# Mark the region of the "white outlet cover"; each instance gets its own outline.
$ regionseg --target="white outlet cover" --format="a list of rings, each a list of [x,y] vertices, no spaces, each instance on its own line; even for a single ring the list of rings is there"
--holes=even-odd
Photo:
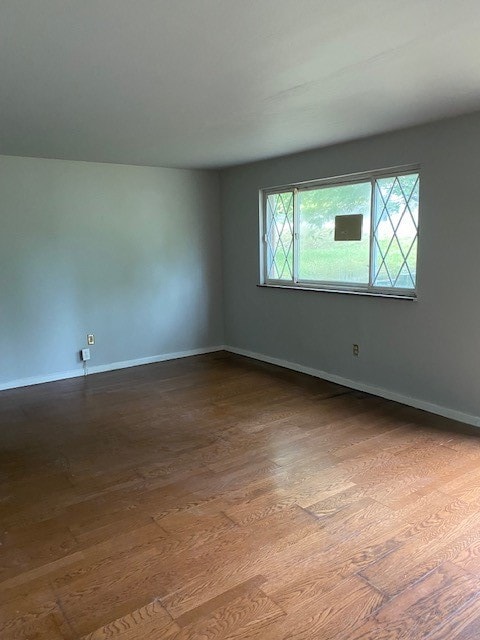
[[[81,357],[83,361],[88,361],[90,358],[90,349],[88,348],[83,348],[81,351]]]

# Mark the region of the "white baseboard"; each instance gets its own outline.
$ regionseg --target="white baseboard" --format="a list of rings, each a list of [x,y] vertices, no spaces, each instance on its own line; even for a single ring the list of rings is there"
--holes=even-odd
[[[188,350],[158,355],[149,357],[117,362],[101,365],[88,366],[88,375],[105,372],[142,365],[209,353],[224,350],[224,345]],[[83,365],[77,369],[71,370],[13,380],[5,383],[0,383],[0,391],[50,382],[84,376]]]
[[[367,384],[346,378],[320,370],[308,367],[292,362],[245,350],[230,346],[225,346],[224,349],[230,352],[313,376],[347,387],[391,400],[435,414],[478,427],[480,426],[480,417],[462,412],[408,396],[397,393],[384,388]]]
[[[462,412],[416,398],[400,394],[384,388],[371,385],[316,369],[308,367],[292,362],[272,357],[266,355],[226,345],[219,345],[210,347],[181,351],[142,358],[88,367],[88,375],[148,364],[225,350],[229,352],[320,378],[343,386],[378,396],[455,420],[478,427],[480,427],[480,417]],[[4,383],[0,383],[0,391],[84,376],[83,367],[77,369],[14,380]]]

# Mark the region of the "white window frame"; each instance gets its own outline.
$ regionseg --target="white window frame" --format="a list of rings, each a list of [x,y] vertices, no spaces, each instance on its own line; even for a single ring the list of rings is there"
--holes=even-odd
[[[356,294],[408,299],[417,299],[417,290],[418,274],[416,270],[415,278],[415,288],[381,287],[372,284],[372,269],[374,246],[374,215],[376,203],[376,180],[382,178],[395,177],[418,172],[420,178],[420,164],[413,164],[376,170],[289,184],[270,188],[259,189],[260,214],[260,286]],[[369,276],[368,284],[363,285],[339,282],[304,280],[298,278],[298,240],[299,242],[297,200],[298,192],[317,188],[356,184],[371,181],[370,237]],[[267,254],[268,250],[267,237],[267,199],[270,195],[292,191],[293,197],[293,279],[273,279],[268,277],[267,268]],[[417,256],[418,251],[420,220],[420,215],[417,230]]]

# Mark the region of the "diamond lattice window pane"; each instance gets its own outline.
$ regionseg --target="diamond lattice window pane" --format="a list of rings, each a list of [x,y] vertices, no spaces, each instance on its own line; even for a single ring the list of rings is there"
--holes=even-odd
[[[282,280],[293,280],[293,191],[289,191],[282,193],[270,194],[267,198],[267,214],[266,218],[267,224],[266,236],[267,252],[267,276],[269,279]]]
[[[373,266],[372,285],[380,287],[389,287],[409,289],[415,289],[418,225],[419,181],[419,174],[413,174],[377,179],[375,183],[375,208],[373,240]]]

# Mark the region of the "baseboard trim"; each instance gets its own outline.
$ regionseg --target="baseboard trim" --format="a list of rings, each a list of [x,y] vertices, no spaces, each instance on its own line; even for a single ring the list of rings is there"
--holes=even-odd
[[[127,368],[166,361],[175,359],[221,351],[226,348],[222,345],[209,347],[187,350],[141,358],[99,365],[89,366],[88,371],[89,375]],[[49,374],[18,379],[4,383],[0,383],[0,391],[35,385],[84,376],[83,365],[81,368]]]
[[[89,375],[160,362],[221,351],[226,351],[316,377],[350,388],[361,391],[416,408],[438,415],[471,425],[480,427],[480,417],[462,412],[416,398],[400,394],[384,388],[367,384],[321,370],[301,365],[297,363],[277,358],[228,345],[215,346],[174,352],[136,359],[92,366],[88,368]],[[84,376],[83,367],[78,369],[19,379],[0,384],[0,391],[35,385]]]
[[[438,415],[471,425],[480,427],[480,417],[462,412],[439,405],[408,396],[397,393],[384,388],[371,385],[316,369],[308,367],[292,362],[268,356],[264,354],[254,352],[226,345],[224,349],[229,352],[306,374],[332,382],[350,388],[361,391],[432,413]]]

